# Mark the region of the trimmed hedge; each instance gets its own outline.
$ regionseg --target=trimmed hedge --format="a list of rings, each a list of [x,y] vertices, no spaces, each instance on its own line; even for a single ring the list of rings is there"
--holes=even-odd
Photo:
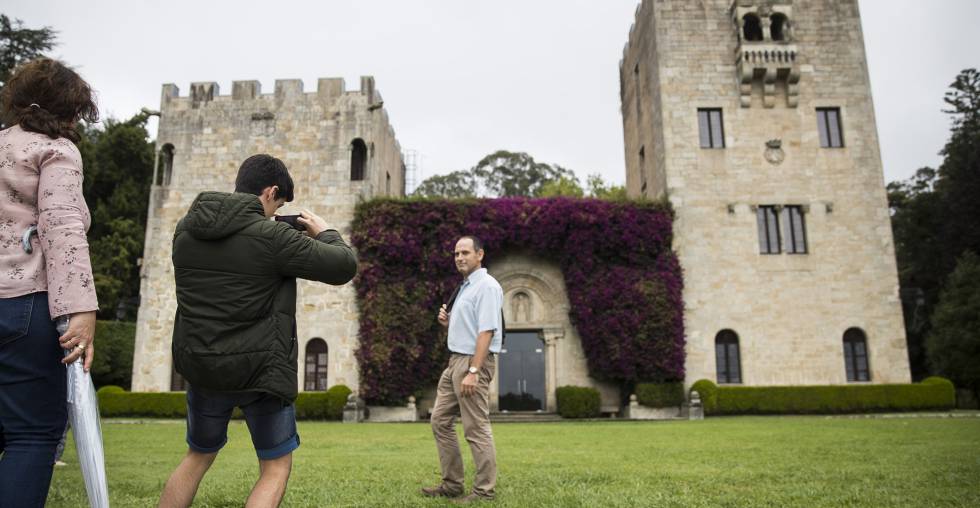
[[[559,265],[568,292],[570,320],[579,335],[591,377],[620,384],[652,379],[677,380],[684,379],[684,351],[682,275],[678,260],[671,248],[673,213],[666,203],[613,201],[566,198],[505,198],[454,200],[430,199],[376,199],[356,205],[351,240],[358,253],[359,268],[355,283],[359,316],[359,347],[355,353],[360,371],[359,395],[370,404],[401,405],[411,395],[437,381],[446,364],[445,332],[434,316],[460,281],[451,256],[459,235],[474,234],[487,246],[484,265],[492,268],[494,261],[516,250]]]
[[[109,385],[99,389],[97,395],[101,416],[106,417],[143,417],[166,418],[182,418],[186,416],[186,392],[127,392],[119,386]]]
[[[348,395],[353,391],[345,385],[336,385],[323,392],[300,392],[295,403],[297,419],[308,420],[341,420],[343,413],[343,408],[346,403]]]
[[[950,381],[936,376],[915,384],[889,384],[749,387],[745,386],[727,386],[717,387],[709,380],[700,380],[691,388],[701,393],[706,414],[822,414],[925,410],[934,409],[947,410],[955,407],[955,389]],[[711,392],[713,385],[716,399],[710,406],[704,391]]]
[[[683,383],[677,382],[672,382],[668,383],[640,383],[636,385],[635,390],[639,404],[650,407],[660,408],[681,406],[685,400],[685,396]]]
[[[600,395],[597,389],[588,387],[565,386],[557,388],[556,392],[558,412],[563,418],[587,418],[598,417],[600,414]]]
[[[119,386],[109,385],[99,389],[97,393],[101,416],[106,417],[133,417],[178,418],[186,417],[186,392],[128,392]],[[295,403],[297,420],[339,420],[342,416],[343,407],[351,390],[343,385],[337,385],[324,392],[300,392]],[[243,417],[237,407],[232,417],[237,418]]]

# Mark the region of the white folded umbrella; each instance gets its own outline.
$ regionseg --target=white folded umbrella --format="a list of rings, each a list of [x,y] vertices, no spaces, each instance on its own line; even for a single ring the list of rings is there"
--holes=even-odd
[[[84,370],[83,363],[84,356],[68,365],[67,375],[68,383],[67,399],[70,424],[74,438],[79,463],[91,508],[109,508],[109,502],[100,418],[96,393],[90,374]],[[62,335],[67,328],[67,319],[58,321],[58,332]]]

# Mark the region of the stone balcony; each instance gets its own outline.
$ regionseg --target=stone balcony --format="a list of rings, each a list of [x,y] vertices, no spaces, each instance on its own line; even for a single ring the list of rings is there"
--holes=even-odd
[[[798,103],[800,70],[799,70],[797,46],[791,43],[779,42],[760,42],[742,41],[736,49],[735,56],[740,92],[741,107],[750,107],[753,82],[760,79],[763,86],[763,105],[767,108],[775,107],[776,87],[777,80],[786,84],[786,99],[788,107],[796,107]]]

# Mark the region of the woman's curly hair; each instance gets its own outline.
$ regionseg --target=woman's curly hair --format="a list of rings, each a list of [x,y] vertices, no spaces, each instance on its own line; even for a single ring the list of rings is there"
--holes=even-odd
[[[5,125],[19,124],[24,130],[45,134],[53,139],[64,137],[76,142],[81,138],[75,126],[80,119],[89,122],[98,122],[99,114],[91,87],[72,69],[56,60],[42,57],[26,62],[17,68],[0,93],[0,111]]]

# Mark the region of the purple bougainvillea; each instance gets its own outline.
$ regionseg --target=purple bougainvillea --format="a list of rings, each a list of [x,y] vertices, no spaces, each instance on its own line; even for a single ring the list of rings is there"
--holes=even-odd
[[[376,200],[358,205],[355,215],[352,239],[361,265],[355,282],[360,319],[360,346],[356,353],[360,368],[361,397],[373,403],[402,405],[407,397],[437,380],[447,358],[445,333],[436,320],[437,310],[461,280],[454,266],[452,251],[459,235],[474,234],[483,240],[487,253],[484,263],[492,266],[493,258],[516,249],[558,263],[563,273],[571,306],[570,318],[581,339],[592,377],[621,383],[680,380],[684,377],[684,344],[681,270],[671,247],[673,213],[663,204],[563,198],[538,199],[505,198],[488,200]]]

